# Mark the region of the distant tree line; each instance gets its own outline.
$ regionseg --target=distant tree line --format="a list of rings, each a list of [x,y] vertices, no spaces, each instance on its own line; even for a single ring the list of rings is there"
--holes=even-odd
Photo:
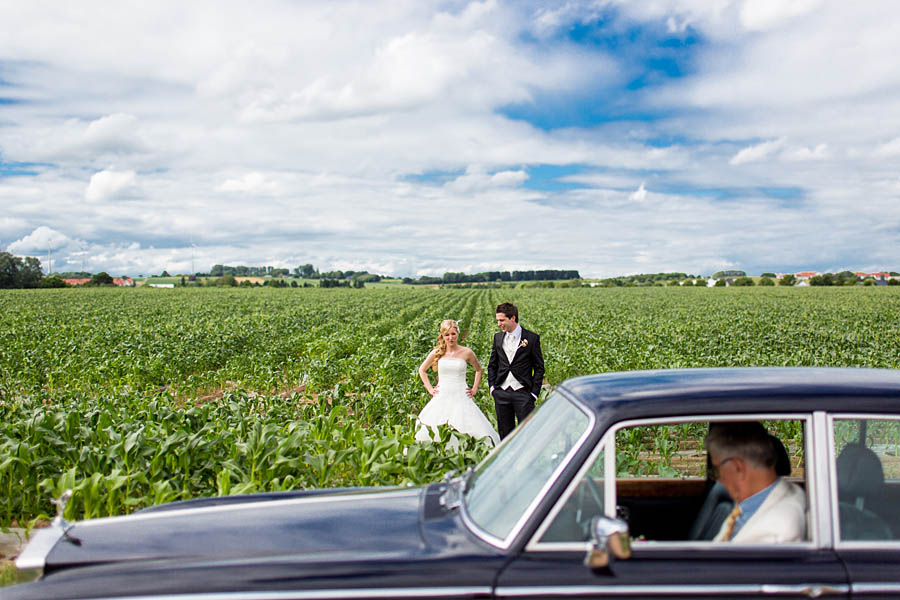
[[[6,252],[0,252],[0,289],[33,288],[39,287],[43,276],[39,259],[32,257],[21,258]]]
[[[551,281],[581,279],[578,270],[527,270],[525,271],[491,271],[472,274],[467,274],[460,272],[447,272],[441,277],[425,276],[415,279],[408,277],[403,278],[402,282],[406,284],[449,284],[472,283],[516,282],[535,281]]]
[[[665,285],[673,283],[677,285],[682,281],[696,279],[695,276],[679,272],[659,272],[661,273],[643,274],[639,274],[602,279],[600,280],[599,285],[603,287],[620,287]]]
[[[285,276],[291,274],[288,268],[278,268],[270,266],[248,266],[240,265],[234,266],[217,264],[212,266],[208,274],[197,273],[198,276],[221,277],[225,275],[231,275],[237,277],[266,277],[264,276],[276,277]]]
[[[86,285],[91,286],[113,285],[113,277],[105,272],[94,274],[84,272],[43,275],[40,260],[34,257],[21,258],[4,251],[0,251],[0,289],[64,288],[65,287],[72,287],[63,279],[67,278],[90,279]]]
[[[313,264],[305,264],[291,269],[268,266],[261,266],[257,267],[240,265],[236,266],[217,264],[212,266],[209,273],[197,273],[198,276],[215,278],[227,276],[242,277],[268,277],[275,278],[291,276],[297,278],[312,279],[347,280],[352,285],[360,287],[357,282],[365,283],[382,281],[383,276],[365,271],[355,271],[351,270],[345,271],[338,270],[325,272],[320,272]],[[348,287],[346,286],[333,286],[329,284],[321,287]]]
[[[876,281],[873,277],[859,278],[855,273],[848,271],[843,271],[835,274],[831,273],[826,273],[813,276],[808,281],[811,286],[834,286],[855,285],[861,281],[863,285],[875,285]],[[900,281],[893,279],[887,279],[886,285],[900,285]],[[897,275],[895,272],[888,273],[893,277]]]

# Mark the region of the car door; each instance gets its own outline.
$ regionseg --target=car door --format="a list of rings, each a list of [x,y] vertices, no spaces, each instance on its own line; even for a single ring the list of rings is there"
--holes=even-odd
[[[831,490],[835,512],[832,518],[837,535],[836,547],[848,570],[854,598],[897,598],[900,593],[900,420],[894,415],[866,415],[840,414],[831,416],[829,422],[832,435],[830,453],[833,485]]]
[[[753,545],[705,540],[694,522],[700,514],[712,519],[707,500],[715,503],[715,492],[706,477],[706,460],[702,442],[710,423],[722,417],[641,420],[621,423],[608,432],[561,497],[532,534],[522,550],[499,575],[495,590],[496,597],[541,598],[657,598],[688,597],[767,598],[850,597],[846,571],[831,547],[830,530],[821,530],[818,504],[810,504],[807,539],[775,545]],[[782,437],[794,463],[789,480],[805,489],[809,501],[816,503],[822,495],[828,503],[830,495],[817,491],[821,478],[826,476],[811,458],[816,450],[813,415],[731,415],[728,420],[762,420],[771,434]],[[631,526],[631,556],[599,569],[590,569],[582,564],[590,545],[587,540],[592,516],[623,517]],[[709,539],[718,531],[720,523],[704,524]]]

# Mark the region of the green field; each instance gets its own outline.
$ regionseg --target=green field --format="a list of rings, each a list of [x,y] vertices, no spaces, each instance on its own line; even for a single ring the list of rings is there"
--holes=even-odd
[[[900,368],[900,292],[895,288],[806,288],[444,289],[386,287],[369,289],[261,288],[94,289],[0,291],[0,526],[24,523],[51,512],[49,499],[67,486],[77,491],[66,516],[78,518],[124,513],[152,503],[198,496],[309,487],[420,483],[479,460],[489,448],[468,438],[457,452],[446,447],[449,431],[439,444],[416,444],[413,418],[428,399],[415,370],[434,343],[441,318],[460,319],[466,342],[487,365],[496,304],[509,300],[519,305],[523,325],[540,333],[550,385],[579,374],[619,370],[714,366],[808,365]],[[476,399],[492,419],[493,412],[485,385]]]

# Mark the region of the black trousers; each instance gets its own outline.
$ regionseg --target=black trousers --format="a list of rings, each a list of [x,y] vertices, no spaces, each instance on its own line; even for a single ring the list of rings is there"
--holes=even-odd
[[[497,417],[498,433],[501,440],[507,436],[515,427],[517,423],[521,423],[534,409],[534,398],[526,387],[518,390],[495,388],[493,394],[494,404]]]

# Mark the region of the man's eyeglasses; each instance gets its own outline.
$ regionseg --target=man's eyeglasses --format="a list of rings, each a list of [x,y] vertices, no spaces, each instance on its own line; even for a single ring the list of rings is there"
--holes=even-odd
[[[731,460],[737,457],[732,456],[727,458],[723,460],[717,465],[713,464],[710,460],[709,469],[709,477],[712,479],[718,480],[720,475],[720,471],[721,467]]]

